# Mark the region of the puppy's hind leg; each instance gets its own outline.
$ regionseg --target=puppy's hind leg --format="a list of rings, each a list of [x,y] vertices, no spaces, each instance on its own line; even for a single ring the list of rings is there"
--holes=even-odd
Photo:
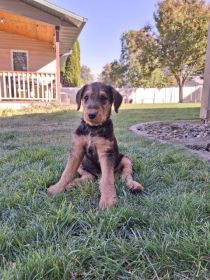
[[[78,170],[78,173],[82,176],[79,178],[74,179],[72,182],[69,182],[71,183],[67,185],[65,189],[68,190],[72,187],[78,185],[82,184],[83,183],[88,181],[92,181],[94,178],[94,176],[90,173],[86,171],[80,166]]]
[[[123,182],[126,182],[127,185],[130,190],[136,192],[144,191],[144,190],[143,186],[139,183],[133,180],[132,172],[133,173],[132,163],[130,159],[124,156],[123,157],[117,169],[121,170],[121,177]]]

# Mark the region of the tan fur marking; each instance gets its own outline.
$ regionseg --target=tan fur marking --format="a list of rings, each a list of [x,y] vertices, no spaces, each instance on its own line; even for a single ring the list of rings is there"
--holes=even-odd
[[[99,186],[101,194],[101,198],[99,204],[99,208],[103,209],[107,207],[111,207],[115,204],[117,199],[116,196],[116,190],[114,184],[114,167],[111,163],[107,156],[107,150],[113,146],[113,142],[110,142],[110,141],[100,137],[94,137],[94,143],[95,143],[99,158],[99,160],[101,168],[102,175],[101,177]]]
[[[106,97],[106,92],[101,90],[99,92],[99,96],[102,97],[102,96]]]
[[[114,141],[111,141],[104,138],[103,137],[95,136],[96,137],[92,137],[92,142],[96,147],[98,152],[101,153],[106,153],[107,150],[113,147],[114,143]]]
[[[72,187],[78,185],[87,181],[92,181],[94,178],[94,176],[88,172],[84,170],[80,167],[79,166],[78,173],[82,176],[79,178],[77,178],[72,181],[66,188],[66,190],[68,190]]]
[[[84,150],[86,143],[86,137],[82,136],[78,136],[74,134],[72,138],[72,150],[71,155],[68,160],[67,164],[60,179],[56,184],[49,187],[48,190],[48,194],[52,194],[51,195],[64,191],[67,185],[72,181],[75,174],[84,156]]]

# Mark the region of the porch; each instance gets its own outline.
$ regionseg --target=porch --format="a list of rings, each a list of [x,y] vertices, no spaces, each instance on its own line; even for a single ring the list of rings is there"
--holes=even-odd
[[[84,18],[65,10],[45,0],[21,0],[17,1],[11,0],[0,0],[0,39],[1,43],[0,48],[0,103],[9,103],[13,104],[18,102],[29,103],[33,101],[49,102],[53,101],[60,102],[60,59],[68,56],[76,39],[84,26],[86,21]]]
[[[33,101],[31,100],[38,101],[44,101],[48,102],[57,100],[56,87],[56,73],[44,73],[34,72],[12,71],[0,71],[0,101]]]

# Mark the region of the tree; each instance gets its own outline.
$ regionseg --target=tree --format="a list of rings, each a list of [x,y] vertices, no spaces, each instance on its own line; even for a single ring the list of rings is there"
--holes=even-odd
[[[111,84],[110,74],[111,72],[111,65],[112,64],[109,63],[105,64],[102,71],[99,76],[98,80],[105,83],[106,84]]]
[[[79,43],[80,42],[76,41],[73,46],[72,52],[71,53],[68,57],[66,61],[65,67],[65,71],[64,76],[68,87],[78,87],[81,85],[80,70],[80,48]]]
[[[128,86],[137,87],[142,87],[146,88],[151,87],[156,87],[160,88],[162,87],[171,86],[174,82],[172,77],[170,73],[163,68],[160,67],[158,57],[156,51],[157,46],[155,34],[153,33],[152,29],[149,25],[144,27],[137,31],[133,30],[123,34],[121,40],[122,44],[121,57],[122,64],[124,65],[124,79]]]
[[[167,69],[156,68],[151,74],[150,78],[148,82],[149,82],[149,87],[159,88],[163,88],[173,86],[177,83],[176,82],[173,76],[167,70]]]
[[[162,66],[168,68],[175,78],[179,87],[179,102],[183,102],[183,87],[187,79],[190,75],[203,67],[207,43],[207,34],[209,18],[209,7],[203,0],[166,0],[158,2],[157,10],[154,15],[156,26],[158,33],[156,37],[156,44],[157,56]]]
[[[99,80],[107,84],[110,84],[116,87],[121,87],[125,85],[124,80],[124,67],[118,60],[114,60],[114,61],[110,63],[105,65],[103,68],[103,70],[99,76]]]
[[[84,65],[81,68],[81,81],[83,85],[86,84],[93,82],[94,78],[93,74],[91,72],[90,68],[88,66]]]
[[[125,67],[117,60],[113,60],[115,61],[111,62],[111,69],[110,76],[111,84],[115,85],[114,86],[119,88],[125,86],[125,79],[124,75],[125,71]]]
[[[134,30],[124,33],[121,38],[122,49],[121,50],[121,61],[124,66],[125,72],[124,74],[127,85],[134,87],[145,87],[152,72],[157,66],[157,59],[154,53],[155,43],[155,39],[154,35],[150,26],[145,26],[138,31],[134,31]]]
[[[155,53],[156,43],[154,34],[153,34],[150,26],[146,26],[137,31],[133,30],[123,34],[121,41],[122,42],[121,57],[120,61],[116,60],[110,63],[105,65],[99,79],[106,83],[112,84],[116,87],[121,87],[125,86],[132,87],[157,87],[159,88],[171,85],[173,81],[169,72],[160,68],[158,63],[158,59]]]

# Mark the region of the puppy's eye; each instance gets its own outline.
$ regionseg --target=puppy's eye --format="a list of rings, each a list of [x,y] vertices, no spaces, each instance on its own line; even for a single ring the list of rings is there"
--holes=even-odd
[[[107,97],[103,95],[99,98],[103,101],[106,101],[107,99]]]
[[[88,96],[87,94],[85,97],[84,95],[84,101],[87,101],[89,97]]]

